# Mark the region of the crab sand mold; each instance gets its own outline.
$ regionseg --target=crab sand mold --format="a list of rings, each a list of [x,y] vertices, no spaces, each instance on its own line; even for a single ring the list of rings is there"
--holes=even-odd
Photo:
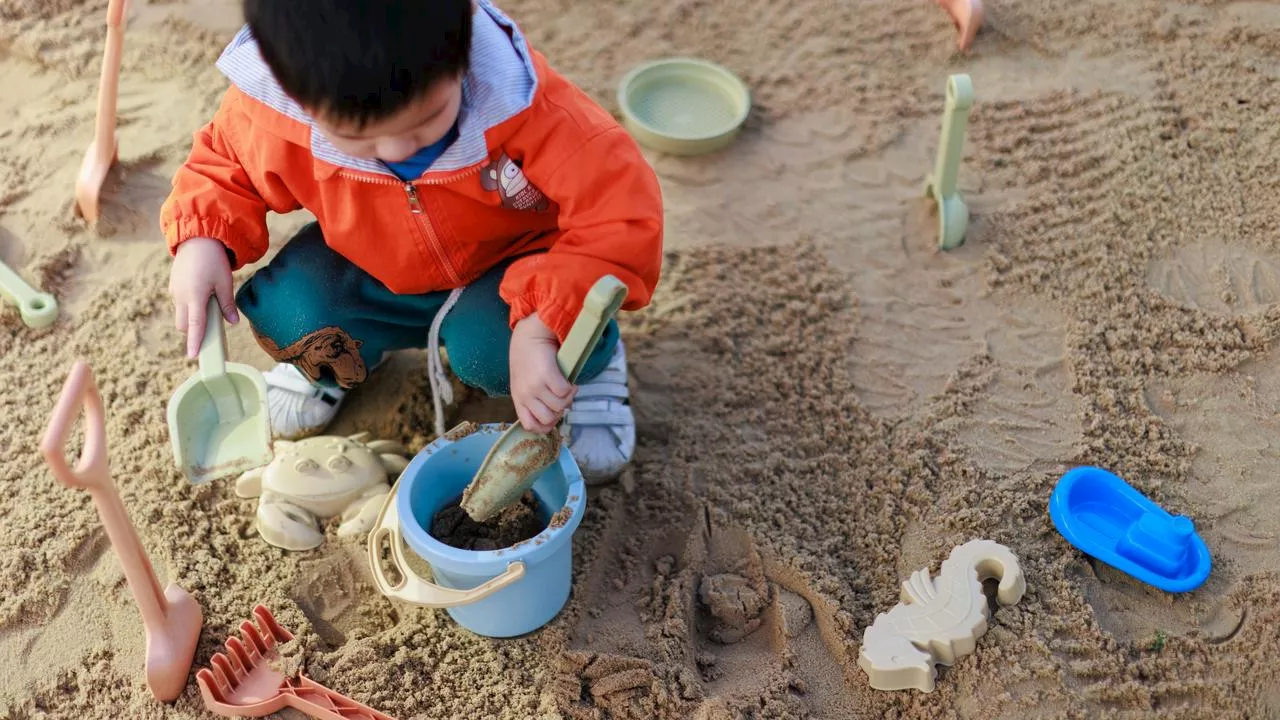
[[[362,535],[371,529],[383,502],[390,490],[390,482],[408,466],[410,452],[397,442],[388,440],[368,441],[369,432],[348,436],[319,436],[297,441],[278,440],[274,444],[274,458],[268,465],[245,472],[237,479],[235,491],[242,498],[259,498],[256,516],[257,531],[272,546],[298,551],[312,549],[324,543],[321,522],[341,514],[338,536]]]

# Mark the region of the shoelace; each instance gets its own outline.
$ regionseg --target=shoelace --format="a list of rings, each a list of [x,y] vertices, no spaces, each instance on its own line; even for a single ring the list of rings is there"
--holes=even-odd
[[[452,310],[465,288],[455,288],[451,293],[433,319],[429,332],[428,343],[428,375],[433,398],[435,432],[437,437],[443,436],[445,432],[444,408],[454,400],[452,387],[444,370],[441,358],[439,335],[444,318]]]

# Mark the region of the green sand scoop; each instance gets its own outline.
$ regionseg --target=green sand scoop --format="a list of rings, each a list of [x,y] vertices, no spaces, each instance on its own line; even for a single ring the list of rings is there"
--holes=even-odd
[[[949,76],[946,87],[946,96],[938,150],[934,172],[926,179],[924,193],[936,202],[939,224],[939,247],[944,250],[954,249],[964,242],[970,216],[969,208],[959,193],[957,188],[959,169],[969,115],[975,99],[972,81],[968,75],[958,74]]]
[[[561,439],[557,430],[544,435],[529,432],[516,423],[501,435],[489,451],[472,481],[463,493],[461,506],[474,521],[483,522],[517,500],[531,487],[541,471],[550,466],[558,457]],[[607,325],[624,301],[627,293],[627,286],[613,275],[606,275],[596,282],[584,300],[583,307],[557,355],[558,366],[570,384],[575,382],[587,359],[605,331]]]
[[[266,385],[262,374],[251,366],[226,361],[226,349],[221,310],[215,297],[209,299],[205,330],[198,358],[200,369],[173,393],[167,408],[169,430],[176,463],[192,483],[198,484],[238,474],[268,464],[273,458],[270,421],[266,400]]]
[[[30,328],[37,329],[49,326],[58,318],[58,306],[54,297],[47,293],[36,290],[14,271],[2,262],[0,262],[0,295],[17,305],[22,321]]]

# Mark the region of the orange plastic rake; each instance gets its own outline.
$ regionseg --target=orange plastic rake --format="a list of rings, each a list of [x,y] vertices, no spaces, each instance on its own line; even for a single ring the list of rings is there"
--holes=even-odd
[[[299,673],[297,677],[287,678],[279,668],[280,658],[277,646],[292,639],[292,634],[280,625],[265,606],[257,605],[252,612],[258,624],[247,620],[240,625],[241,638],[231,637],[225,643],[226,651],[217,653],[210,659],[210,667],[200,669],[196,676],[206,708],[215,714],[226,717],[262,717],[288,707],[295,709],[319,720],[395,720],[390,717],[320,685]]]

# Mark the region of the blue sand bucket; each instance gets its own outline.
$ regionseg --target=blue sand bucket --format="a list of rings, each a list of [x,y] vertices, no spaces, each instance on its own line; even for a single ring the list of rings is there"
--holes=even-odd
[[[487,424],[468,436],[452,441],[443,436],[418,453],[399,478],[387,498],[368,541],[369,560],[376,584],[384,595],[424,607],[445,608],[457,623],[475,633],[491,637],[512,637],[535,631],[553,619],[568,601],[572,582],[572,536],[585,512],[586,494],[582,475],[567,448],[562,447],[557,461],[537,476],[532,487],[545,523],[555,511],[567,507],[571,514],[561,527],[547,527],[533,538],[509,548],[490,551],[470,551],[451,547],[429,535],[428,527],[437,512],[458,499],[501,432],[500,424]],[[431,567],[435,583],[420,579],[409,567],[403,555],[401,539]],[[391,560],[402,580],[395,584],[386,579],[379,557],[383,541],[389,542]]]

